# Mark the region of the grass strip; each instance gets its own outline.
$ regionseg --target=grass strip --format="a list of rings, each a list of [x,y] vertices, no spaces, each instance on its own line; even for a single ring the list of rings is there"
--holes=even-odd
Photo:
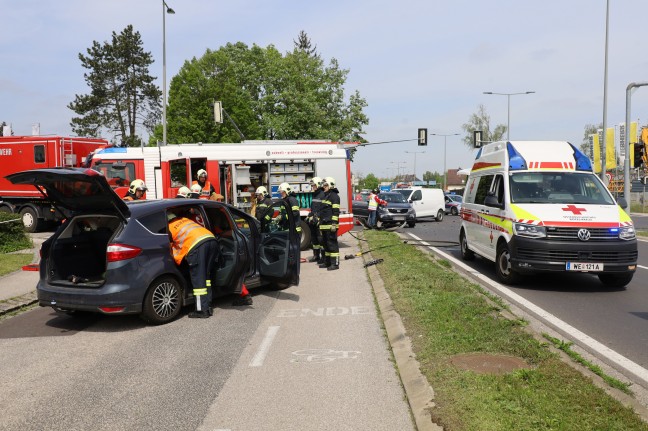
[[[30,254],[0,254],[0,276],[16,271],[20,269],[24,266],[32,262],[33,258],[33,254],[29,253]]]
[[[435,407],[431,410],[434,421],[448,430],[512,431],[529,430],[648,430],[648,426],[629,408],[624,406],[595,385],[591,380],[560,360],[559,356],[525,330],[523,321],[507,319],[501,315],[502,306],[486,299],[481,287],[464,279],[442,263],[403,241],[394,232],[366,231],[367,246],[372,250],[371,258],[385,260],[376,265],[397,311],[401,315],[423,373],[435,391]],[[481,374],[456,368],[451,362],[453,356],[465,353],[483,353],[515,356],[527,361],[528,368],[501,375]]]

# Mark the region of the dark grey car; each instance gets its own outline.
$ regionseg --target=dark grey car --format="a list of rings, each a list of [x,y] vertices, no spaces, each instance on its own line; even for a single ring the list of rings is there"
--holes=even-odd
[[[414,227],[416,223],[416,214],[411,203],[406,200],[403,195],[397,192],[380,192],[377,197],[386,201],[388,205],[377,207],[377,223],[378,227],[389,228],[406,224],[410,227]],[[363,193],[355,195],[352,207],[354,216],[364,221],[368,219],[368,204],[369,194]]]
[[[194,302],[188,270],[184,263],[179,268],[172,259],[167,222],[167,210],[190,216],[216,234],[222,252],[222,256],[212,277],[212,286],[215,296],[231,293],[243,282],[250,288],[265,284],[281,289],[299,283],[300,257],[300,242],[292,213],[280,199],[267,211],[288,214],[288,224],[279,226],[271,222],[260,222],[250,215],[224,203],[198,199],[177,199],[125,202],[113,191],[102,174],[90,169],[68,168],[56,168],[19,172],[6,177],[14,184],[31,184],[43,191],[59,210],[70,214],[59,229],[41,247],[40,278],[37,288],[39,304],[67,312],[88,311],[109,314],[139,314],[146,321],[153,324],[167,323],[177,317],[184,305]]]

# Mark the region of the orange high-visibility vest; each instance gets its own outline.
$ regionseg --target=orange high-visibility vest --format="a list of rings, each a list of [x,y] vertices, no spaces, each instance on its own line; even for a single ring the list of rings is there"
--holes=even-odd
[[[200,196],[201,199],[209,199],[209,198],[211,194],[211,184],[209,180],[206,180],[204,186],[201,186],[202,188]],[[195,179],[191,185],[196,184],[200,185],[200,183],[196,180]]]
[[[169,229],[173,238],[172,247],[172,251],[175,262],[179,265],[192,248],[207,238],[216,238],[210,231],[194,221],[187,218],[175,218],[169,224]]]

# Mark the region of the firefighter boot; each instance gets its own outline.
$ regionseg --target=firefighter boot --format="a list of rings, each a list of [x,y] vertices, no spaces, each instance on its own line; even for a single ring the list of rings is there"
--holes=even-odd
[[[328,268],[331,264],[331,257],[327,255],[324,259],[324,263],[319,264],[319,268]]]
[[[332,264],[326,269],[330,271],[333,270],[338,270],[339,268],[339,256],[336,256],[331,258]]]
[[[318,263],[320,260],[320,249],[313,249],[313,257],[309,259],[309,262],[314,262]]]

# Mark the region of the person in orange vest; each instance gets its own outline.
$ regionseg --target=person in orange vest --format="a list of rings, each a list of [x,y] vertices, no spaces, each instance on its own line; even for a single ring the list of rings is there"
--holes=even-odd
[[[201,193],[200,197],[204,199],[208,199],[215,193],[215,189],[208,180],[208,176],[206,170],[200,169],[197,173],[197,180],[193,181],[192,185],[199,185],[201,188]]]
[[[178,266],[185,260],[189,266],[191,282],[193,287],[193,293],[196,300],[196,310],[189,314],[189,318],[209,318],[213,313],[210,303],[212,297],[211,276],[215,263],[220,257],[220,249],[217,241],[213,233],[188,217],[179,216],[169,211],[168,215],[169,223],[169,231],[171,238],[171,249],[174,260]]]
[[[126,201],[130,201],[144,199],[144,194],[147,190],[146,183],[140,179],[136,179],[131,182],[129,189],[127,193],[122,199]]]

